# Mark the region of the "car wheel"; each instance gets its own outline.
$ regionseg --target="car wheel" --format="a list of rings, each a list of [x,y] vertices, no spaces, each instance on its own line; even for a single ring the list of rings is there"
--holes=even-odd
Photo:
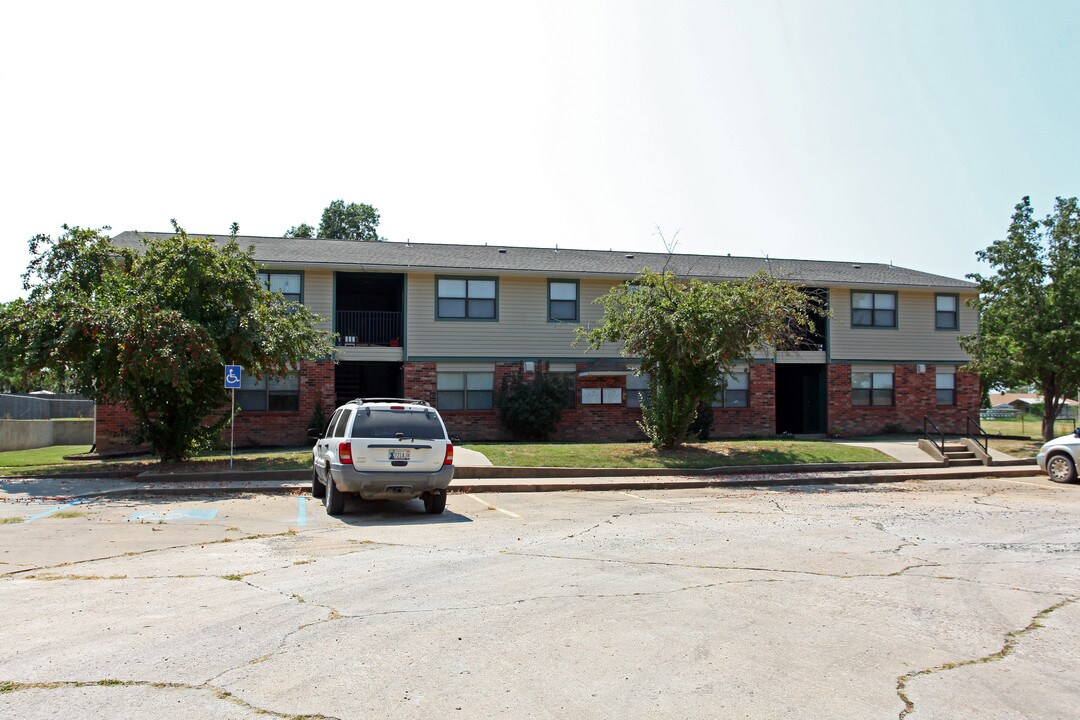
[[[317,498],[324,498],[326,491],[326,486],[320,480],[316,469],[313,467],[311,490],[312,497]]]
[[[332,476],[328,473],[325,485],[325,494],[324,499],[327,515],[336,516],[343,514],[345,502],[345,494],[337,489]]]
[[[1077,472],[1075,464],[1069,456],[1064,454],[1056,454],[1049,458],[1047,462],[1047,472],[1050,479],[1055,482],[1062,483],[1068,483],[1076,480]]]
[[[431,514],[440,514],[444,511],[446,503],[447,495],[446,490],[425,493],[423,496],[424,505],[426,513]]]

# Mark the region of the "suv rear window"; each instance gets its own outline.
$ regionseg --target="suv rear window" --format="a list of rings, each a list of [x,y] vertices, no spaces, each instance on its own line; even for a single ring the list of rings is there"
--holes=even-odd
[[[403,437],[428,440],[444,440],[445,436],[442,426],[435,414],[424,411],[396,411],[371,408],[369,413],[362,407],[357,413],[351,433],[352,438],[395,438],[400,432]]]

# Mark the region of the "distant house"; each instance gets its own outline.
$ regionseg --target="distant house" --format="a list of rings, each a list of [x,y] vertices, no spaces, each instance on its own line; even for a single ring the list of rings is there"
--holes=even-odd
[[[247,377],[237,399],[243,410],[236,427],[237,443],[299,444],[316,403],[329,414],[335,405],[359,396],[407,396],[437,404],[453,435],[468,441],[505,437],[496,417],[495,398],[505,375],[542,370],[567,376],[575,388],[554,438],[562,440],[620,440],[642,437],[638,424],[648,379],[636,376],[634,359],[622,357],[616,344],[591,353],[571,346],[576,326],[598,321],[601,310],[592,300],[648,267],[713,281],[745,278],[762,269],[824,296],[833,315],[796,346],[749,357],[735,368],[726,391],[713,400],[714,436],[835,433],[846,435],[876,433],[887,427],[922,428],[925,415],[947,432],[963,432],[966,417],[978,417],[979,378],[959,369],[969,359],[956,340],[977,330],[977,315],[964,301],[977,296],[974,283],[883,264],[543,248],[409,243],[365,243],[315,239],[239,237],[241,246],[252,246],[267,286],[305,304],[325,319],[324,327],[335,334],[338,362],[312,359],[286,381],[266,383]],[[123,408],[98,409],[99,448],[121,443],[127,417]],[[113,239],[119,245],[138,249],[141,235],[127,231]]]
[[[1003,394],[990,394],[989,397],[992,407],[996,409],[1003,408],[1011,408],[1021,412],[1032,412],[1032,406],[1041,406],[1045,403],[1042,397],[1033,393],[1007,393]],[[1060,419],[1073,419],[1077,418],[1078,402],[1074,399],[1066,399],[1058,417]]]

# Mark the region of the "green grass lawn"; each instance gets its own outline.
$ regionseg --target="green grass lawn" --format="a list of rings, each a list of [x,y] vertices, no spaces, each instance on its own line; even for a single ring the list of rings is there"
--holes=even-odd
[[[183,463],[162,466],[155,457],[147,455],[113,460],[64,460],[62,456],[88,452],[89,446],[53,446],[45,448],[0,452],[0,476],[57,472],[89,472],[118,470],[168,472],[212,471],[229,469],[229,451],[209,451]],[[234,457],[234,470],[282,470],[305,469],[311,467],[311,455],[309,447],[237,451]]]
[[[988,419],[980,420],[980,424],[984,431],[992,435],[1007,435],[1028,437],[1034,439],[1041,439],[1042,435],[1041,426],[1042,418],[1038,416],[1027,414],[1016,418],[1008,419]],[[1071,433],[1075,427],[1074,420],[1060,420],[1055,423],[1055,437]]]
[[[729,440],[687,444],[676,451],[658,451],[646,443],[470,443],[463,446],[485,454],[495,466],[541,467],[666,468],[707,468],[711,467],[836,462],[895,462],[893,458],[875,450],[821,441],[767,440]]]

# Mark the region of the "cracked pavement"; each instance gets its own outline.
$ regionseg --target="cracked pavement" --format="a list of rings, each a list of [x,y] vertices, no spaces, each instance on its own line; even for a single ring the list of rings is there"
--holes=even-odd
[[[463,717],[590,718],[1065,718],[1080,717],[1080,672],[1075,661],[1080,637],[1080,486],[1056,486],[1044,480],[985,479],[850,486],[623,492],[451,495],[445,516],[425,516],[417,503],[358,504],[343,518],[329,518],[310,497],[273,496],[101,499],[81,504],[28,490],[1,503],[0,594],[5,623],[0,652],[0,717],[140,718],[150,716],[209,718],[426,718]]]

